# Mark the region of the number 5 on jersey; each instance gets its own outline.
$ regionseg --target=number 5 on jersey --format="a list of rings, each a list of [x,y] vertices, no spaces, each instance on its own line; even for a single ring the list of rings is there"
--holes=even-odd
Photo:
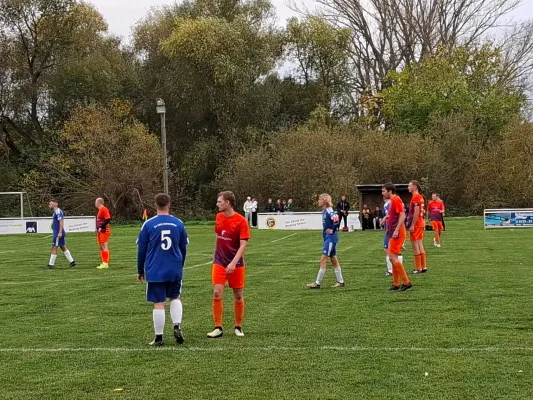
[[[165,230],[161,231],[161,248],[166,251],[169,250],[172,246],[172,241],[170,236],[171,232],[170,230]]]

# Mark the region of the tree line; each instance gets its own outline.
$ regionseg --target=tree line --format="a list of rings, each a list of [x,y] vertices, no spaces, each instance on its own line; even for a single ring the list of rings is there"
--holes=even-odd
[[[356,183],[404,182],[417,177],[428,191],[439,191],[450,208],[466,213],[477,212],[484,207],[529,206],[533,193],[533,128],[528,117],[529,76],[533,68],[533,21],[508,22],[508,14],[521,4],[519,0],[399,0],[356,2],[341,0],[319,0],[320,8],[314,13],[304,12],[280,26],[270,0],[189,0],[153,9],[134,26],[130,44],[111,34],[102,15],[90,3],[74,0],[0,0],[0,191],[27,191],[34,215],[44,213],[48,198],[58,198],[71,213],[90,213],[94,198],[104,196],[116,216],[126,219],[138,218],[143,208],[151,206],[153,195],[162,190],[160,128],[154,100],[165,99],[171,194],[178,213],[200,217],[213,213],[215,195],[221,188],[235,190],[242,202],[248,194],[263,200],[271,196],[293,198],[297,208],[308,209],[322,191],[354,197]],[[17,207],[6,199],[0,207],[5,217]],[[506,22],[507,29],[495,29]]]

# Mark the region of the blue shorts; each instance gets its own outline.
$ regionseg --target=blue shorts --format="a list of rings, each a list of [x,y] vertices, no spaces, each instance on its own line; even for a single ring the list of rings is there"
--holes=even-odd
[[[326,240],[324,243],[323,250],[322,254],[328,257],[335,257],[336,255],[336,246],[337,244],[329,240]]]
[[[384,238],[383,248],[388,251],[389,243],[391,236],[387,233]]]
[[[182,283],[180,279],[179,281],[169,282],[147,282],[146,297],[148,302],[156,303],[160,303],[164,302],[169,298],[171,299],[180,298],[181,294]]]
[[[55,247],[62,247],[66,245],[66,241],[64,233],[63,236],[60,238],[55,235],[53,237],[52,246]]]

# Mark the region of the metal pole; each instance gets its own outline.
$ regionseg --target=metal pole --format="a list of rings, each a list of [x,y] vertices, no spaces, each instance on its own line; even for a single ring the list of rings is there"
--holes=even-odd
[[[164,193],[168,195],[169,194],[168,179],[168,157],[167,153],[166,132],[166,113],[161,113],[161,134],[163,158],[163,173],[164,189]]]
[[[20,195],[21,211],[21,220],[25,219],[24,218],[23,203],[23,194],[21,191]]]

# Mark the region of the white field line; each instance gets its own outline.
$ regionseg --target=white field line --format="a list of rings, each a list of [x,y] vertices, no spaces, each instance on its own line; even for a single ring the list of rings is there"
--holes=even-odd
[[[129,277],[136,276],[136,274],[116,275],[110,275],[103,275],[90,277],[69,279],[67,276],[65,279],[45,279],[30,281],[23,281],[1,282],[0,280],[0,285],[19,285],[23,284],[48,283],[64,283],[74,281],[81,281],[100,280],[104,279],[104,280]],[[212,261],[208,262],[186,267],[184,267],[184,271],[185,270],[196,268],[207,265],[211,265]]]
[[[275,243],[286,239],[294,236],[298,234],[297,233],[293,233],[293,234],[288,235],[284,237],[277,239],[271,241],[271,243]]]
[[[401,352],[422,353],[426,352],[430,353],[434,352],[449,353],[499,353],[522,352],[533,352],[533,347],[501,347],[497,346],[479,347],[371,347],[357,346],[353,347],[333,346],[309,347],[260,346],[254,347],[231,347],[231,351],[250,352],[309,352],[318,351],[362,353],[367,352]],[[74,353],[89,352],[112,353],[149,352],[155,351],[170,352],[227,352],[229,347],[187,347],[165,347],[161,348],[141,347],[137,348],[115,347],[57,348],[0,348],[0,353]]]

